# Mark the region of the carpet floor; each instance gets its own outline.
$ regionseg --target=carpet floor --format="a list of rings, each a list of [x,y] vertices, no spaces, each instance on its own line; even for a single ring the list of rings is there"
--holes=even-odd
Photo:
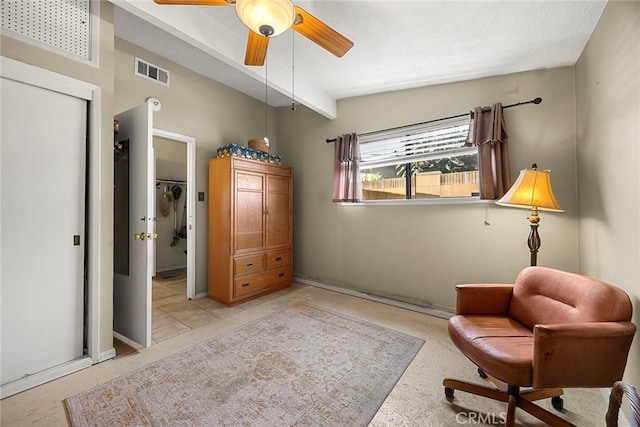
[[[303,303],[297,304],[269,314],[194,347],[169,356],[123,376],[68,398],[64,401],[73,426],[181,426],[364,426],[368,424],[424,343],[422,339]]]
[[[444,427],[464,425],[490,426],[501,425],[499,419],[507,404],[460,392],[451,402],[445,398],[442,383],[443,378],[450,377],[482,384],[475,367],[451,342],[447,333],[447,321],[424,314],[318,288],[297,284],[293,287],[220,312],[221,318],[211,323],[146,348],[129,349],[117,347],[118,355],[114,358],[7,398],[0,401],[0,426],[5,427],[67,427],[69,422],[64,403],[65,399],[145,367],[181,351],[189,349],[265,316],[302,302],[352,318],[357,318],[390,329],[423,339],[425,343],[386,398],[371,421],[368,427]],[[581,427],[603,427],[609,390],[587,389],[565,389],[564,408],[558,415]],[[516,411],[518,427],[543,427],[543,423],[521,411]],[[536,402],[553,412],[550,400]],[[190,302],[198,306],[202,299]]]

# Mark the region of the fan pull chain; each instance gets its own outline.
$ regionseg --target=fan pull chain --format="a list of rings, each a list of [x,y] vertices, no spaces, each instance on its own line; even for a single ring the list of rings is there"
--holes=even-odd
[[[268,131],[268,58],[265,58],[265,135],[264,140],[266,145],[269,146]]]
[[[295,32],[291,30],[292,38],[292,88],[291,109],[293,111],[295,111],[296,107],[295,102]]]

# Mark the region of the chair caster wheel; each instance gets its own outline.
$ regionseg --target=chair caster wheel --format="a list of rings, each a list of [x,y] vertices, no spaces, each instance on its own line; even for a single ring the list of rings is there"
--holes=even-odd
[[[487,379],[488,377],[486,373],[480,368],[478,368],[478,375],[483,379]]]
[[[454,395],[454,389],[448,387],[444,387],[446,388],[444,389],[446,398],[450,400],[453,399]]]
[[[562,411],[563,409],[563,400],[560,396],[556,396],[551,398],[552,407],[558,411]]]

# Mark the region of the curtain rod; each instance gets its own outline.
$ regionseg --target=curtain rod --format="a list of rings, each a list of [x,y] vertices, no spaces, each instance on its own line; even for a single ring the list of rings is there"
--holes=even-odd
[[[426,124],[434,122],[456,118],[467,116],[473,113],[465,113],[437,119],[430,120],[428,121],[401,126],[390,128],[384,130],[394,130],[420,125]],[[542,102],[542,98],[538,97],[530,101],[520,102],[502,107],[505,109],[517,106],[529,104],[539,104]],[[375,131],[359,134],[359,136],[363,136],[373,134],[381,131]],[[325,143],[330,143],[335,142],[338,138],[334,138],[330,139],[326,139]]]

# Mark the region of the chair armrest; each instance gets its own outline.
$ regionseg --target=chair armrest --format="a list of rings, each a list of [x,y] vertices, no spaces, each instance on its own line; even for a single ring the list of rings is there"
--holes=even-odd
[[[618,417],[623,395],[627,397],[632,414],[634,423],[633,425],[640,426],[640,397],[634,387],[618,380],[613,386],[610,395],[608,409],[605,418],[607,427],[618,427]]]
[[[593,322],[555,325],[535,325],[533,330],[534,334],[533,355],[533,374],[532,383],[533,387],[575,387],[586,388],[611,387],[614,382],[622,379],[629,351],[636,329],[632,322]]]
[[[513,290],[513,284],[461,284],[456,286],[457,295],[456,306],[456,314],[461,315],[507,315]]]

